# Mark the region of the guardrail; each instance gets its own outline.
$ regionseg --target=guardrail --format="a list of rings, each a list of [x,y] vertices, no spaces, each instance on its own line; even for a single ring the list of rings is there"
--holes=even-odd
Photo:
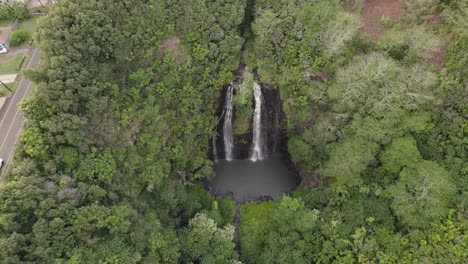
[[[24,54],[18,65],[16,69],[16,71],[19,71],[21,68],[25,60],[26,56]]]

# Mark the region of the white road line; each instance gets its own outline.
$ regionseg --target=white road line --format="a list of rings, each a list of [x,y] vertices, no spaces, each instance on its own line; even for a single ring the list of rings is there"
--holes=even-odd
[[[3,151],[3,147],[9,135],[11,130],[14,126],[15,125],[16,117],[20,112],[20,108],[18,107],[16,110],[15,114],[13,118],[13,120],[5,135],[5,137],[1,145],[0,146],[0,154],[2,149]],[[32,84],[32,82],[30,82],[26,89],[26,94]]]
[[[31,55],[31,60],[29,61],[27,66],[26,69],[30,68],[30,66],[32,62],[34,57],[37,52],[38,49],[36,47],[32,56]]]
[[[13,156],[16,144],[19,137],[21,133],[24,126],[25,118],[22,122],[22,125],[21,123],[20,128],[16,134],[14,140],[15,143],[10,151],[7,156],[8,157],[6,161],[4,163],[2,170],[5,170]],[[2,177],[2,173],[0,173],[0,184],[2,184],[4,180],[4,177]],[[27,90],[31,87],[32,82],[31,82]],[[1,153],[1,149],[0,147],[0,151]],[[22,117],[24,118],[24,116]],[[8,136],[8,133],[7,134]]]
[[[1,151],[2,150],[7,138],[8,138],[8,134],[9,135],[12,128],[13,127],[14,127],[15,122],[12,122],[11,126],[8,129],[4,139],[2,142],[2,143],[0,147],[0,153]],[[17,114],[18,116],[19,111],[17,110],[14,116],[13,120],[15,121]]]
[[[0,128],[3,124],[3,123],[8,115],[8,114],[10,110],[14,104],[15,103],[11,103],[14,102],[16,97],[19,93],[18,89],[19,90],[25,78],[22,75],[20,83],[17,87],[13,96],[10,101],[11,102],[8,107],[6,111],[3,119],[0,123]]]
[[[9,165],[9,161],[10,161],[14,152],[17,141],[24,125],[24,121],[23,119],[23,124],[19,127],[21,128],[17,134],[16,133],[14,141],[15,143],[12,148],[8,154],[7,159],[5,162],[6,167],[7,166]],[[3,179],[0,179],[0,184],[2,180]]]

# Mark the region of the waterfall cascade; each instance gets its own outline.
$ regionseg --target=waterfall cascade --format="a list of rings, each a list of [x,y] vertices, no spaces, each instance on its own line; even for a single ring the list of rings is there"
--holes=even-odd
[[[233,140],[232,121],[233,109],[232,103],[233,97],[233,91],[234,89],[232,85],[229,85],[227,89],[225,101],[225,106],[224,113],[225,115],[223,127],[223,136],[225,155],[226,160],[231,161],[233,158],[233,149],[234,145]]]
[[[263,148],[262,125],[262,102],[263,98],[261,89],[260,85],[254,82],[254,88],[255,106],[253,122],[253,132],[252,149],[251,153],[250,160],[254,162],[258,160],[263,160],[264,156],[263,152]]]

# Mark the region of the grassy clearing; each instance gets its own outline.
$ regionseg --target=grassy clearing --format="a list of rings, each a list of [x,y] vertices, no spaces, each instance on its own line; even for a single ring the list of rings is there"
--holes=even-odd
[[[1,19],[0,22],[0,27],[5,27],[10,26],[12,25],[12,21],[7,19]]]
[[[26,20],[20,22],[18,26],[18,30],[22,30],[28,33],[29,36],[28,37],[20,46],[27,46],[31,40],[33,35],[36,31],[38,27],[38,19],[41,17],[35,16],[32,17]]]
[[[0,83],[0,97],[4,97],[12,95],[11,94],[11,92],[2,85]],[[16,82],[11,82],[13,83],[6,83],[6,84],[10,90],[14,91],[16,88],[16,84],[17,86]]]
[[[0,63],[0,74],[11,74],[19,72],[16,70],[18,65],[21,60],[23,55],[17,55],[14,58]],[[26,58],[25,61],[26,62],[27,62]]]

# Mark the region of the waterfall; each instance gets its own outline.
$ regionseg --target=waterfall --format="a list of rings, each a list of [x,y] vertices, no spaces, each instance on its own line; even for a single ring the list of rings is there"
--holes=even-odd
[[[258,160],[263,160],[263,146],[261,118],[262,116],[262,93],[260,85],[254,82],[254,88],[255,106],[253,122],[253,133],[252,150],[250,160],[254,162]]]
[[[233,96],[233,90],[234,90],[232,85],[229,85],[227,89],[225,100],[225,117],[223,127],[223,133],[224,147],[226,160],[231,161],[233,158],[233,145],[234,147],[233,141],[232,122],[233,108],[232,104]]]

